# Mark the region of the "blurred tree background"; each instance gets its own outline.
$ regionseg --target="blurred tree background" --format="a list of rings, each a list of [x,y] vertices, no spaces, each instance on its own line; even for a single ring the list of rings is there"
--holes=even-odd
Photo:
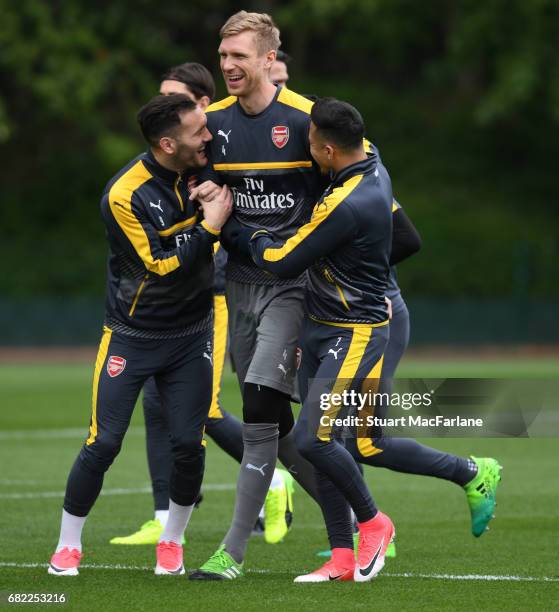
[[[0,277],[0,309],[4,337],[9,339],[12,313],[24,318],[43,304],[99,304],[104,292],[106,246],[97,203],[106,180],[145,147],[135,123],[135,111],[158,90],[159,76],[169,66],[187,61],[204,62],[214,73],[220,94],[225,95],[217,61],[218,31],[227,16],[240,9],[271,12],[281,30],[284,49],[292,55],[290,87],[298,92],[337,96],[356,104],[366,119],[369,137],[378,145],[392,177],[395,194],[412,217],[424,239],[423,252],[400,267],[399,276],[405,296],[434,317],[430,304],[468,303],[464,316],[482,317],[485,310],[510,308],[510,329],[530,316],[557,324],[559,237],[559,211],[556,201],[559,113],[559,2],[555,0],[428,0],[271,0],[241,4],[224,0],[185,1],[119,0],[0,0],[0,148],[2,175],[2,236],[0,254],[6,270]],[[543,339],[559,340],[559,330]]]

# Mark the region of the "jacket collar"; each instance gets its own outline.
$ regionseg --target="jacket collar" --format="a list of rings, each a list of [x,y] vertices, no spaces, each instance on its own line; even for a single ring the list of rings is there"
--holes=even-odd
[[[335,184],[343,183],[353,176],[360,174],[370,174],[374,172],[378,163],[378,157],[374,154],[369,154],[366,159],[347,166],[334,175],[332,179],[332,183]]]
[[[143,160],[151,173],[160,178],[166,182],[173,184],[181,175],[174,171],[168,169],[159,164],[152,153],[151,148],[143,155]]]

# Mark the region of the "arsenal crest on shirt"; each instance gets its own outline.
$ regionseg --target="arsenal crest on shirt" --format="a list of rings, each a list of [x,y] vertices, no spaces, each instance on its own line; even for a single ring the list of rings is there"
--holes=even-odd
[[[119,356],[110,356],[107,363],[107,371],[108,375],[112,378],[117,376],[121,374],[124,370],[126,365],[126,359]]]
[[[273,142],[276,147],[280,149],[284,147],[287,143],[289,139],[289,128],[286,126],[273,126],[271,133],[271,137]]]

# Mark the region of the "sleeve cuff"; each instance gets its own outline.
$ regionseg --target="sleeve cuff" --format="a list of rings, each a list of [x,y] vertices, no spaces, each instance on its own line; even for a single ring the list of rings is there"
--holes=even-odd
[[[214,236],[219,236],[220,234],[220,230],[216,230],[212,228],[207,224],[206,220],[201,220],[201,225],[206,231]]]

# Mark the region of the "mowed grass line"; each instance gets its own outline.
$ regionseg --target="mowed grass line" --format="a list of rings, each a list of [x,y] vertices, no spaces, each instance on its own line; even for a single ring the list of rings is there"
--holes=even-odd
[[[0,568],[0,591],[69,592],[70,609],[145,610],[168,608],[219,610],[283,610],[296,608],[308,610],[469,610],[552,609],[556,603],[557,584],[439,580],[382,576],[370,584],[293,585],[294,574],[315,568],[320,562],[314,553],[327,547],[320,512],[299,488],[293,530],[284,543],[273,547],[254,537],[250,542],[246,567],[270,573],[250,572],[246,579],[229,583],[191,583],[182,578],[154,577],[151,572],[84,569],[78,579],[59,579],[47,576],[45,568]],[[379,506],[393,517],[397,530],[398,558],[387,561],[386,573],[557,576],[555,545],[559,493],[556,486],[556,441],[520,439],[478,440],[428,440],[434,446],[460,454],[495,455],[505,467],[495,522],[490,532],[477,541],[470,535],[468,513],[463,493],[450,483],[367,468],[366,475]],[[88,429],[91,368],[83,365],[36,366],[0,368],[0,386],[3,392],[0,430],[50,429],[67,427]],[[0,493],[63,490],[67,474],[81,443],[80,437],[52,439],[3,439],[0,443]],[[117,547],[107,544],[111,537],[128,533],[152,516],[152,504],[150,494],[136,494],[100,497],[84,529],[85,564],[153,566],[153,547]],[[0,499],[1,561],[46,564],[57,539],[62,499]],[[188,533],[185,561],[189,567],[197,567],[214,551],[223,536],[231,516],[235,492],[208,490],[201,508],[195,512]],[[137,488],[149,485],[144,438],[137,431],[125,440],[123,450],[104,481],[107,488]],[[205,483],[235,483],[238,466],[209,440]],[[225,376],[223,405],[238,414],[239,400],[233,375]],[[448,362],[438,364],[438,370],[406,375],[445,376]],[[142,427],[141,408],[132,419],[135,427]]]

